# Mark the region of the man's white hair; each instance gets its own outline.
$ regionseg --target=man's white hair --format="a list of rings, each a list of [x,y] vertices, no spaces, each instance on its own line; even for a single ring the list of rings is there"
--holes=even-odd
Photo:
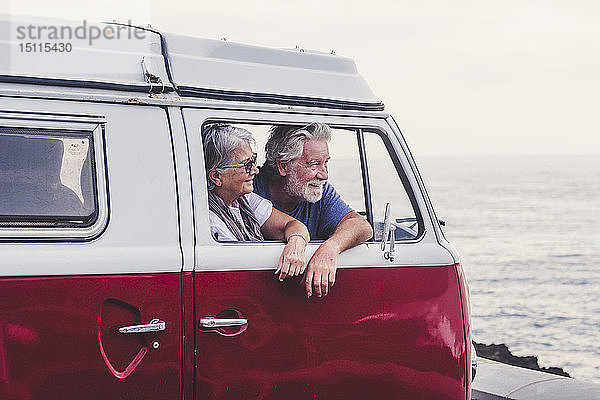
[[[331,137],[331,130],[328,125],[321,123],[315,122],[302,127],[283,125],[273,126],[270,131],[270,135],[265,147],[266,155],[265,165],[272,175],[279,176],[277,169],[277,161],[286,164],[301,157],[302,156],[304,143],[308,140],[323,140],[328,142]]]

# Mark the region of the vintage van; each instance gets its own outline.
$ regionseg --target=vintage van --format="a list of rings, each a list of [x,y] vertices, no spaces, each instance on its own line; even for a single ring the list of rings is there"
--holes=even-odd
[[[468,289],[457,252],[445,239],[414,160],[397,125],[360,76],[353,61],[338,55],[296,49],[282,50],[172,35],[151,29],[115,24],[64,23],[5,18],[0,24],[0,210],[0,399],[470,399],[471,357]],[[280,124],[304,125],[317,120],[332,126],[330,180],[344,199],[374,226],[374,239],[340,254],[336,285],[328,296],[307,298],[299,278],[279,282],[273,273],[284,244],[280,242],[217,242],[210,236],[201,131],[206,124],[220,121],[247,128],[255,134],[259,154],[270,126]],[[321,243],[309,242],[308,258]]]

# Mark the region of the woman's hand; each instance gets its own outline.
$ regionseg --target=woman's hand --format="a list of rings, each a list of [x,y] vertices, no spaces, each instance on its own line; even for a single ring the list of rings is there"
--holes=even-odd
[[[306,268],[305,252],[306,246],[306,239],[298,234],[290,237],[280,257],[275,275],[279,274],[279,280],[282,281],[288,276],[297,276],[303,274]]]
[[[308,241],[310,241],[310,235],[307,228],[303,223],[280,211],[274,207],[270,216],[260,229],[266,238],[286,241],[287,243],[280,257],[275,274],[279,276],[279,280],[282,281],[288,276],[297,276],[305,272],[306,266],[305,252]]]

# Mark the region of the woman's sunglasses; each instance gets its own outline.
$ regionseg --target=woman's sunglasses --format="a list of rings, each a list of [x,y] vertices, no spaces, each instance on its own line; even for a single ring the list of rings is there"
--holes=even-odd
[[[253,153],[252,157],[246,162],[245,163],[237,164],[225,165],[220,168],[244,167],[247,174],[250,174],[252,170],[252,167],[256,165],[257,159],[257,153]]]

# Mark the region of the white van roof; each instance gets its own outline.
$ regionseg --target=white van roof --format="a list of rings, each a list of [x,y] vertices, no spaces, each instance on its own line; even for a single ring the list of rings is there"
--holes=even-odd
[[[336,108],[383,110],[383,104],[372,92],[358,71],[353,60],[333,54],[297,49],[274,49],[216,40],[188,37],[163,33],[151,28],[136,27],[129,24],[80,22],[20,17],[0,17],[0,54],[10,55],[0,62],[0,82],[29,83],[149,92],[177,92],[180,96]],[[64,47],[69,43],[69,51]]]

